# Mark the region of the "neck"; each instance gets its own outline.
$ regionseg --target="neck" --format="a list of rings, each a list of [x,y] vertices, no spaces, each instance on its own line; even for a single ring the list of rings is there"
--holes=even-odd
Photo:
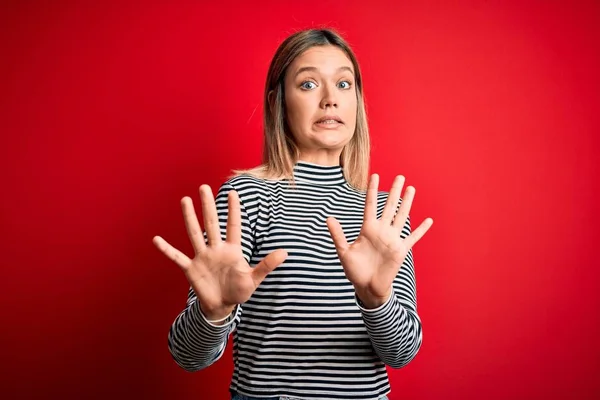
[[[298,161],[300,162],[304,162],[317,165],[326,166],[340,166],[340,153],[336,153],[334,154],[329,153],[313,154],[300,154]]]
[[[298,160],[294,167],[294,179],[300,182],[303,182],[315,184],[322,186],[329,185],[341,185],[346,183],[346,180],[343,174],[343,170],[339,163],[336,165],[323,165],[306,161]]]

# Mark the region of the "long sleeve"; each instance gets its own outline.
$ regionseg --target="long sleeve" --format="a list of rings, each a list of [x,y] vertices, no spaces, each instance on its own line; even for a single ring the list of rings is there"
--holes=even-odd
[[[375,309],[365,309],[357,296],[356,301],[362,313],[365,325],[375,351],[384,363],[393,368],[400,368],[406,366],[416,355],[422,345],[422,329],[420,317],[417,312],[416,287],[413,254],[412,248],[408,253],[393,283],[393,292],[387,302]],[[405,238],[411,233],[410,216],[401,232],[401,238]]]
[[[168,338],[168,348],[175,362],[182,368],[189,372],[199,371],[215,363],[222,355],[226,347],[229,336],[239,323],[243,307],[237,305],[227,322],[220,326],[209,323],[202,313],[194,290],[190,287],[188,291],[186,306],[175,319],[169,331]],[[254,247],[253,229],[248,212],[240,196],[242,223],[242,251],[246,261],[250,262],[251,255]],[[227,181],[220,188],[215,199],[222,239],[225,240],[228,209],[228,193],[234,187]]]

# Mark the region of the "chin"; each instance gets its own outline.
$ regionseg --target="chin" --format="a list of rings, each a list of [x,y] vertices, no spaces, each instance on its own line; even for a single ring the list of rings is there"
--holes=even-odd
[[[327,137],[322,137],[324,136],[314,138],[313,143],[317,144],[320,147],[328,148],[333,149],[338,149],[342,148],[350,141],[351,137],[348,135],[337,135],[335,136],[331,135],[327,135]]]
[[[342,148],[349,142],[353,135],[343,126],[337,129],[319,129],[312,126],[302,134],[304,140],[299,140],[310,147],[337,149]]]

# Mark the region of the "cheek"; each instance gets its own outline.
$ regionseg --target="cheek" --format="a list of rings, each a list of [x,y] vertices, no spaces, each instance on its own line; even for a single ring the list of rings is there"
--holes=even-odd
[[[296,124],[303,124],[307,118],[307,114],[306,107],[298,96],[292,96],[286,96],[286,111],[287,117],[289,122]]]
[[[299,137],[301,137],[300,132],[304,131],[302,127],[303,124],[301,111],[299,107],[298,100],[295,96],[286,96],[285,113],[285,118],[289,129],[291,134],[296,140],[300,140]]]
[[[356,120],[358,109],[358,102],[356,98],[352,98],[348,103],[347,102],[348,106],[346,109],[347,120],[350,121],[355,122]]]

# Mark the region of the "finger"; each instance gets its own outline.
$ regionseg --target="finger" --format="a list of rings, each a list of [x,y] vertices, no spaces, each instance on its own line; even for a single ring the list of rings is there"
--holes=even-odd
[[[285,250],[279,249],[272,252],[265,257],[253,268],[252,273],[252,277],[256,287],[258,287],[268,274],[274,270],[278,266],[287,258],[288,254]]]
[[[331,236],[339,256],[340,258],[345,253],[349,246],[347,240],[339,222],[333,217],[329,217],[326,222]]]
[[[393,226],[398,229],[402,229],[404,226],[408,217],[416,193],[416,189],[412,186],[408,186],[405,191],[400,207],[395,217],[394,216]]]
[[[378,174],[372,174],[370,178],[367,190],[365,202],[364,215],[364,221],[376,219],[377,209],[377,205],[379,177]]]
[[[186,227],[187,233],[196,254],[202,251],[206,247],[203,233],[202,231],[195,212],[192,199],[186,196],[181,201],[182,210]]]
[[[170,259],[180,266],[184,270],[188,268],[191,264],[191,260],[184,254],[166,242],[161,236],[156,236],[153,238],[153,242],[158,249]]]
[[[409,236],[405,240],[406,244],[410,250],[425,234],[429,230],[433,223],[433,218],[426,218],[419,226],[417,229],[413,230]]]
[[[241,244],[241,216],[240,203],[238,195],[235,190],[231,190],[228,194],[228,211],[227,226],[226,241],[233,244]]]
[[[392,220],[397,209],[400,196],[403,186],[405,182],[405,177],[399,174],[394,180],[387,199],[382,215],[381,219],[382,223],[387,225],[391,224]]]
[[[215,244],[221,242],[221,238],[219,222],[216,206],[212,191],[209,185],[201,185],[200,190],[200,194],[202,205],[202,210],[204,221],[204,225],[207,236],[208,244]]]

